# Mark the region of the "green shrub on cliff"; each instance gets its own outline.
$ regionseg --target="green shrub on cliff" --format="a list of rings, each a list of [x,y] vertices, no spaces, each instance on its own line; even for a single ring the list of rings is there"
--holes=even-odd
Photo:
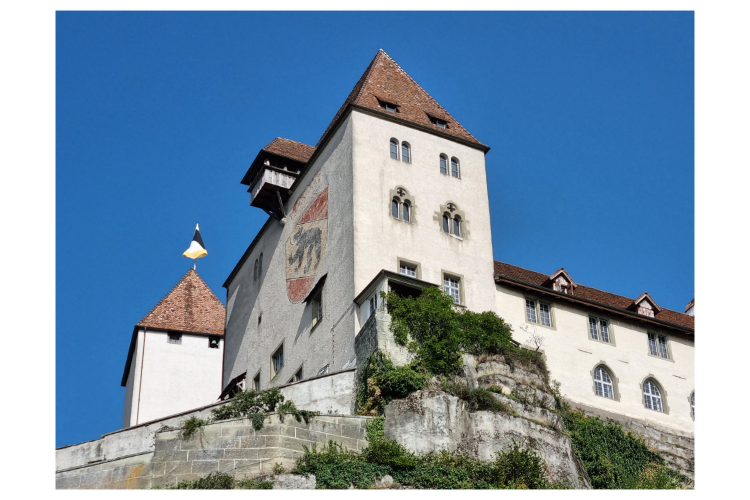
[[[396,367],[386,355],[379,351],[371,353],[363,370],[357,396],[357,403],[358,413],[362,415],[382,415],[387,404],[394,398],[404,398],[410,393],[424,388],[427,380],[426,375],[415,370],[413,365]]]

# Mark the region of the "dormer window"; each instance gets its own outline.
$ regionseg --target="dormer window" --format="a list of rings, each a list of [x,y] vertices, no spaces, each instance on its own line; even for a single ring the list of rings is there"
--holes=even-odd
[[[551,286],[552,289],[558,292],[572,295],[577,284],[573,280],[564,268],[561,268],[551,275],[545,285],[546,286]]]
[[[644,292],[638,299],[636,299],[629,309],[635,310],[638,314],[653,318],[655,314],[659,313],[661,309],[650,296],[648,292]]]
[[[431,122],[439,128],[443,129],[447,129],[448,128],[448,124],[445,120],[435,117],[428,115],[429,118]]]
[[[395,104],[378,99],[378,102],[380,106],[384,108],[387,112],[396,113],[398,112],[398,106]]]

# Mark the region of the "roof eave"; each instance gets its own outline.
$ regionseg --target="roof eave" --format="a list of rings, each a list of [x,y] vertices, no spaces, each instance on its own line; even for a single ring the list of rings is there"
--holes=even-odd
[[[561,299],[576,302],[580,302],[598,307],[603,309],[621,314],[647,323],[651,323],[679,330],[690,335],[694,335],[694,328],[688,327],[659,319],[647,317],[631,311],[581,297],[556,291],[551,289],[513,278],[502,274],[495,274],[495,282],[502,281],[553,295]]]

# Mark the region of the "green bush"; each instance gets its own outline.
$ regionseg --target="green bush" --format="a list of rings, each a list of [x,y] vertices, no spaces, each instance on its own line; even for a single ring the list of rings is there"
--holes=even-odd
[[[593,488],[606,489],[674,489],[680,487],[686,479],[680,473],[665,467],[663,458],[656,451],[651,451],[641,438],[634,433],[624,431],[620,425],[614,422],[604,422],[598,417],[589,418],[579,411],[562,411],[562,415],[566,429],[570,434],[573,447],[589,477]]]
[[[467,310],[455,311],[453,299],[435,287],[426,287],[418,297],[400,297],[392,292],[385,295],[387,309],[391,317],[390,328],[397,343],[408,348],[415,356],[415,361],[429,373],[437,375],[454,375],[463,367],[462,355],[464,352],[476,355],[484,353],[498,354],[512,347],[510,327],[492,311],[477,313]]]
[[[213,422],[226,419],[246,417],[250,418],[256,431],[262,429],[267,413],[278,411],[280,419],[283,421],[285,414],[291,414],[298,422],[304,419],[306,423],[314,416],[320,412],[297,409],[292,401],[286,401],[278,388],[273,388],[267,390],[259,391],[251,390],[238,392],[228,404],[211,410]]]
[[[427,379],[426,375],[415,370],[412,365],[396,367],[386,355],[379,351],[374,351],[369,357],[362,374],[357,396],[357,403],[358,413],[362,415],[382,415],[387,404],[394,398],[403,398],[415,391],[422,389],[426,384]]]
[[[190,440],[197,432],[203,432],[202,428],[211,422],[208,420],[202,419],[194,415],[188,419],[183,422],[183,430],[181,434],[182,438],[186,440]]]
[[[231,474],[217,472],[213,472],[206,476],[193,480],[181,481],[175,485],[168,485],[165,489],[233,489],[235,485],[235,481]]]
[[[332,441],[319,452],[314,448],[306,449],[292,473],[316,474],[317,488],[326,489],[345,489],[352,485],[361,489],[371,488],[378,479],[387,474],[391,475],[396,483],[417,488],[443,489],[550,488],[565,486],[552,484],[547,477],[542,460],[532,451],[515,446],[498,455],[494,461],[488,462],[470,459],[457,454],[445,451],[416,456],[394,441],[380,438],[373,440],[360,455],[349,451]],[[377,435],[376,424],[373,429],[373,436]]]

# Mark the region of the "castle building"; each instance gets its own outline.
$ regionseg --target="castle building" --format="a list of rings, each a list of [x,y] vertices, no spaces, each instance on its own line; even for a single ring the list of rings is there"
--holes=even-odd
[[[194,269],[190,269],[159,303],[134,327],[121,384],[126,390],[123,420],[123,428],[129,427],[206,405],[216,401],[222,386],[221,375],[224,345],[225,307]]]
[[[357,370],[374,348],[386,351],[399,363],[409,358],[392,340],[379,292],[417,293],[423,286],[440,286],[460,308],[495,312],[512,326],[515,341],[545,353],[552,378],[561,382],[560,391],[572,402],[601,412],[610,412],[692,433],[694,410],[694,317],[662,308],[646,293],[632,300],[578,284],[563,268],[549,275],[494,261],[484,155],[491,149],[476,139],[381,49],[360,78],[315,147],[277,137],[260,151],[242,180],[251,196],[250,203],[270,216],[224,283],[227,296],[222,398],[244,384],[251,388],[290,387],[325,377],[335,377],[331,397],[349,393],[349,412],[353,411]],[[325,393],[317,398],[321,409],[326,410]]]

